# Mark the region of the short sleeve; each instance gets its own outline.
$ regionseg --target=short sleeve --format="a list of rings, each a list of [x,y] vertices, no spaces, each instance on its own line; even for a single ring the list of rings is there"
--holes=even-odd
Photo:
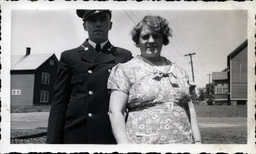
[[[121,91],[127,94],[129,94],[130,85],[130,81],[125,72],[125,69],[123,65],[121,64],[117,64],[117,65],[113,67],[108,80],[107,87],[108,89],[117,90]]]

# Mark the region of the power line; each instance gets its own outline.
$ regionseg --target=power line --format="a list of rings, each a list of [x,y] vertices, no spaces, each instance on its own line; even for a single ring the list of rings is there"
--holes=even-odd
[[[195,75],[199,81],[200,83],[204,84],[206,83],[199,78],[202,76],[198,76],[196,73]],[[197,80],[197,82],[198,82],[198,81]]]
[[[136,21],[133,19],[135,18],[133,14],[132,15],[130,11],[130,14],[128,11],[124,10],[124,11],[132,22],[135,24],[136,24]],[[133,15],[133,17],[130,16]]]
[[[168,11],[167,13],[168,19],[169,17],[173,25],[173,28],[174,26],[176,32],[177,32],[178,35],[179,33],[179,41],[176,42],[177,45],[180,46],[181,49],[184,48],[184,50],[190,51],[192,50],[188,43],[188,42],[185,37],[183,33],[184,32],[180,30],[180,27],[173,14],[172,11]]]

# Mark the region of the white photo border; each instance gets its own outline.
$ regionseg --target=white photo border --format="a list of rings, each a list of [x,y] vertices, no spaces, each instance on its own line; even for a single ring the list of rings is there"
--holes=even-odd
[[[229,1],[225,2],[164,2],[149,2],[151,1],[143,2],[121,2],[109,1],[107,2],[91,1],[34,1],[36,2],[28,1],[24,2],[18,1],[1,1],[1,32],[2,36],[1,47],[2,48],[1,59],[2,68],[1,73],[2,86],[1,91],[1,122],[0,124],[1,128],[0,153],[21,152],[21,153],[36,152],[53,152],[51,153],[62,152],[68,153],[75,152],[87,152],[91,153],[98,152],[110,153],[115,152],[123,153],[132,152],[139,152],[143,153],[152,152],[158,152],[165,153],[169,152],[176,153],[180,152],[197,153],[205,152],[210,153],[224,152],[225,153],[234,153],[238,152],[249,153],[255,153],[255,120],[254,116],[255,112],[255,91],[254,87],[255,83],[255,33],[256,33],[255,26],[255,17],[256,11],[255,2],[252,1],[240,2]],[[170,9],[181,10],[234,10],[239,9],[248,11],[248,71],[248,101],[247,110],[248,114],[247,119],[247,144],[218,144],[186,145],[64,145],[32,144],[10,144],[10,66],[11,36],[11,11],[14,9],[26,10],[27,9],[52,10],[75,9],[79,8],[106,8],[122,10],[131,9],[131,10],[152,9],[166,10]]]

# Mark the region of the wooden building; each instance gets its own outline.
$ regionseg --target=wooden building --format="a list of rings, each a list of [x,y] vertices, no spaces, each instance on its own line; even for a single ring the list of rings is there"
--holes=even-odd
[[[30,48],[27,48],[25,55],[16,55],[11,57],[11,106],[18,105],[33,105],[48,104],[51,102],[53,95],[53,88],[57,72],[58,66],[58,61],[55,54],[30,54]]]
[[[230,94],[230,103],[235,105],[236,104],[246,104],[247,102],[247,83],[248,61],[248,52],[247,50],[248,44],[247,40],[243,43],[236,49],[230,54],[229,54],[227,58],[228,60],[228,65],[227,63],[229,70],[229,78],[230,84],[229,88]]]
[[[215,105],[216,104],[226,104],[239,105],[246,104],[247,102],[247,71],[248,73],[247,66],[248,59],[247,61],[248,50],[247,52],[248,41],[246,40],[237,48],[227,56],[227,68],[225,69],[221,72],[213,72],[212,75],[212,79],[215,85],[214,92]]]
[[[229,81],[228,76],[229,72],[228,68],[220,72],[212,72],[212,79],[214,83],[214,104],[218,105],[219,104],[230,104],[229,99]]]

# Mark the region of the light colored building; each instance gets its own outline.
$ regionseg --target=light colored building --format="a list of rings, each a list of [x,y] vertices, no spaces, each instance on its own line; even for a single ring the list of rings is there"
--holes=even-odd
[[[220,72],[213,72],[212,75],[212,80],[214,83],[214,96],[215,104],[226,104],[239,105],[246,104],[247,102],[247,71],[248,73],[247,67],[248,59],[247,61],[248,50],[247,52],[248,41],[246,40],[237,48],[227,56],[227,68]]]
[[[227,69],[222,70],[224,71],[218,72],[212,72],[212,79],[214,83],[214,104],[230,104],[229,99],[229,81],[228,76],[229,70]]]
[[[247,83],[248,61],[248,57],[247,59],[248,53],[247,48],[248,44],[247,40],[243,43],[235,50],[230,54],[228,56],[228,66],[229,70],[230,90],[230,103],[233,104],[246,104],[247,102]]]

